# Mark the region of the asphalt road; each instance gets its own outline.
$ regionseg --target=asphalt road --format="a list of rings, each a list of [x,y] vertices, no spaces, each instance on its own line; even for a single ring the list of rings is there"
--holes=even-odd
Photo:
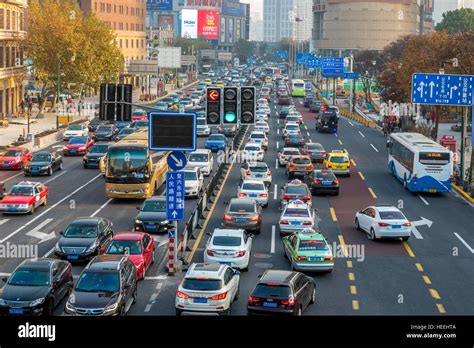
[[[443,314],[472,315],[474,307],[472,292],[474,277],[472,270],[474,239],[471,225],[474,220],[473,208],[454,194],[419,195],[408,192],[388,172],[385,139],[380,131],[368,128],[341,117],[337,135],[316,133],[314,116],[296,98],[295,103],[304,116],[304,134],[306,139],[322,143],[327,150],[347,148],[353,161],[351,178],[340,178],[341,187],[339,196],[313,196],[313,205],[318,211],[320,229],[330,242],[359,248],[362,253],[358,258],[336,257],[334,272],[324,274],[313,274],[317,284],[317,302],[308,308],[304,315],[439,315]],[[58,238],[57,234],[78,217],[94,215],[112,219],[115,232],[131,230],[139,201],[108,200],[104,194],[104,180],[98,171],[82,169],[82,157],[64,159],[64,169],[50,177],[33,179],[46,183],[50,190],[48,206],[39,208],[32,216],[0,216],[0,244],[38,244],[38,256],[49,256]],[[241,273],[240,298],[232,306],[232,315],[246,315],[246,299],[265,269],[289,269],[290,265],[284,254],[278,231],[280,189],[287,181],[284,168],[275,168],[278,149],[283,145],[277,113],[278,107],[272,104],[270,144],[264,158],[273,173],[269,207],[264,208],[262,231],[254,240],[249,272]],[[174,315],[174,300],[176,289],[183,275],[168,276],[165,270],[167,251],[167,236],[156,236],[156,262],[147,273],[147,279],[139,283],[139,299],[128,315]],[[363,232],[355,231],[353,214],[371,204],[387,204],[399,206],[411,221],[432,220],[431,228],[427,225],[418,226],[417,231],[408,242],[394,241],[369,241]],[[209,214],[206,229],[200,232],[198,243],[191,253],[192,262],[202,262],[204,247],[208,237],[206,233],[220,227],[227,201],[236,196],[240,175],[240,163],[234,163],[228,173],[218,199]],[[0,180],[5,181],[7,188],[24,178],[16,172],[0,172]],[[1,259],[0,272],[7,275],[20,263],[20,259]],[[30,234],[32,230],[55,234],[54,238],[39,244],[40,240]],[[186,215],[190,215],[198,200],[186,200]],[[74,265],[74,274],[78,276],[84,265]],[[60,315],[64,304],[60,304],[55,313]],[[200,138],[197,146],[202,147],[205,139]]]

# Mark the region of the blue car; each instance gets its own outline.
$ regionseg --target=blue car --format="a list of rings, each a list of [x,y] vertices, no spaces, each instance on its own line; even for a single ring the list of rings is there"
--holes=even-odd
[[[168,103],[164,102],[159,102],[156,104],[156,108],[159,110],[163,111],[167,111],[168,109]]]
[[[220,150],[225,150],[227,146],[228,142],[226,136],[222,134],[211,134],[208,138],[205,145],[205,148],[211,150],[212,152],[216,152]]]
[[[305,141],[304,137],[300,134],[290,134],[286,137],[285,142],[285,146],[290,147],[302,147],[305,145]]]
[[[128,128],[130,126],[131,122],[132,121],[117,121],[115,124],[116,128],[117,126],[118,131],[120,131],[125,128]]]
[[[179,103],[180,99],[180,96],[176,93],[172,93],[174,94],[170,94],[168,97],[173,99],[173,101],[175,104]]]

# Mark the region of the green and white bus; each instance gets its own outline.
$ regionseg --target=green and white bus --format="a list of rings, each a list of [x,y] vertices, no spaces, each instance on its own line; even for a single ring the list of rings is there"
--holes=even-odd
[[[305,97],[306,95],[305,88],[305,84],[304,80],[298,79],[293,79],[291,83],[291,92],[293,97]]]

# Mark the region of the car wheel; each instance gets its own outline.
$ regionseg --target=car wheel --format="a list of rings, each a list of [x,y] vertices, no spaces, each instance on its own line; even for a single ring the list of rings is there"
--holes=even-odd
[[[358,218],[356,218],[355,221],[356,228],[359,232],[361,230]]]
[[[48,176],[52,176],[53,174],[53,170],[51,166],[48,171]]]
[[[54,309],[54,304],[53,299],[49,299],[45,304],[43,311],[43,315],[46,316],[52,316]]]
[[[295,311],[295,316],[301,316],[302,314],[302,310],[301,306],[298,306],[296,313]]]
[[[316,301],[316,289],[317,288],[313,287],[313,291],[312,292],[310,304],[314,304]]]
[[[34,214],[35,208],[34,204],[33,203],[29,213],[30,215]]]
[[[175,309],[175,312],[176,316],[181,316],[182,312],[181,310],[177,309]]]
[[[59,168],[57,169],[62,170],[63,168],[63,164],[62,161],[59,165]]]
[[[235,295],[233,301],[234,302],[238,300],[240,291],[240,287],[238,287]],[[247,269],[248,271],[248,266]]]
[[[88,167],[84,162],[83,166],[86,170]]]
[[[143,268],[143,270],[141,275],[141,279],[139,280],[144,280],[146,276],[146,267],[144,263]]]
[[[222,316],[230,316],[231,312],[231,307],[228,308],[228,309],[223,312],[222,311]]]
[[[152,254],[152,259],[151,263],[152,265],[155,261],[155,249]]]
[[[368,233],[368,238],[373,241],[377,240],[376,239],[376,237],[375,232],[373,228],[371,228],[369,234]]]

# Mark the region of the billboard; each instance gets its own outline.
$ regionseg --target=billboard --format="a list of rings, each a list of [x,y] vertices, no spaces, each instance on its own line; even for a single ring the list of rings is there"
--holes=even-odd
[[[225,17],[221,17],[220,24],[220,43],[226,43],[226,19]]]
[[[179,0],[178,6],[197,7],[210,7],[221,8],[222,6],[222,0]]]
[[[173,9],[173,0],[147,0],[146,5],[147,12],[148,11],[172,11]]]
[[[198,10],[198,35],[202,36],[208,40],[217,40],[219,37],[219,33],[220,15],[219,11],[207,10]]]
[[[227,21],[227,43],[230,44],[234,44],[234,18],[228,18]]]
[[[181,12],[181,37],[195,39],[198,37],[198,10],[190,9],[183,9]]]
[[[245,16],[245,5],[240,3],[240,0],[223,0],[222,3],[222,15],[231,16],[241,17]]]
[[[166,47],[168,48],[159,47],[158,50],[159,51],[158,58],[158,67],[161,68],[180,68],[181,66],[181,48],[179,47]]]
[[[168,29],[168,28],[172,29],[174,26],[174,19],[173,15],[158,15],[157,18],[157,27],[159,28],[163,28]]]

